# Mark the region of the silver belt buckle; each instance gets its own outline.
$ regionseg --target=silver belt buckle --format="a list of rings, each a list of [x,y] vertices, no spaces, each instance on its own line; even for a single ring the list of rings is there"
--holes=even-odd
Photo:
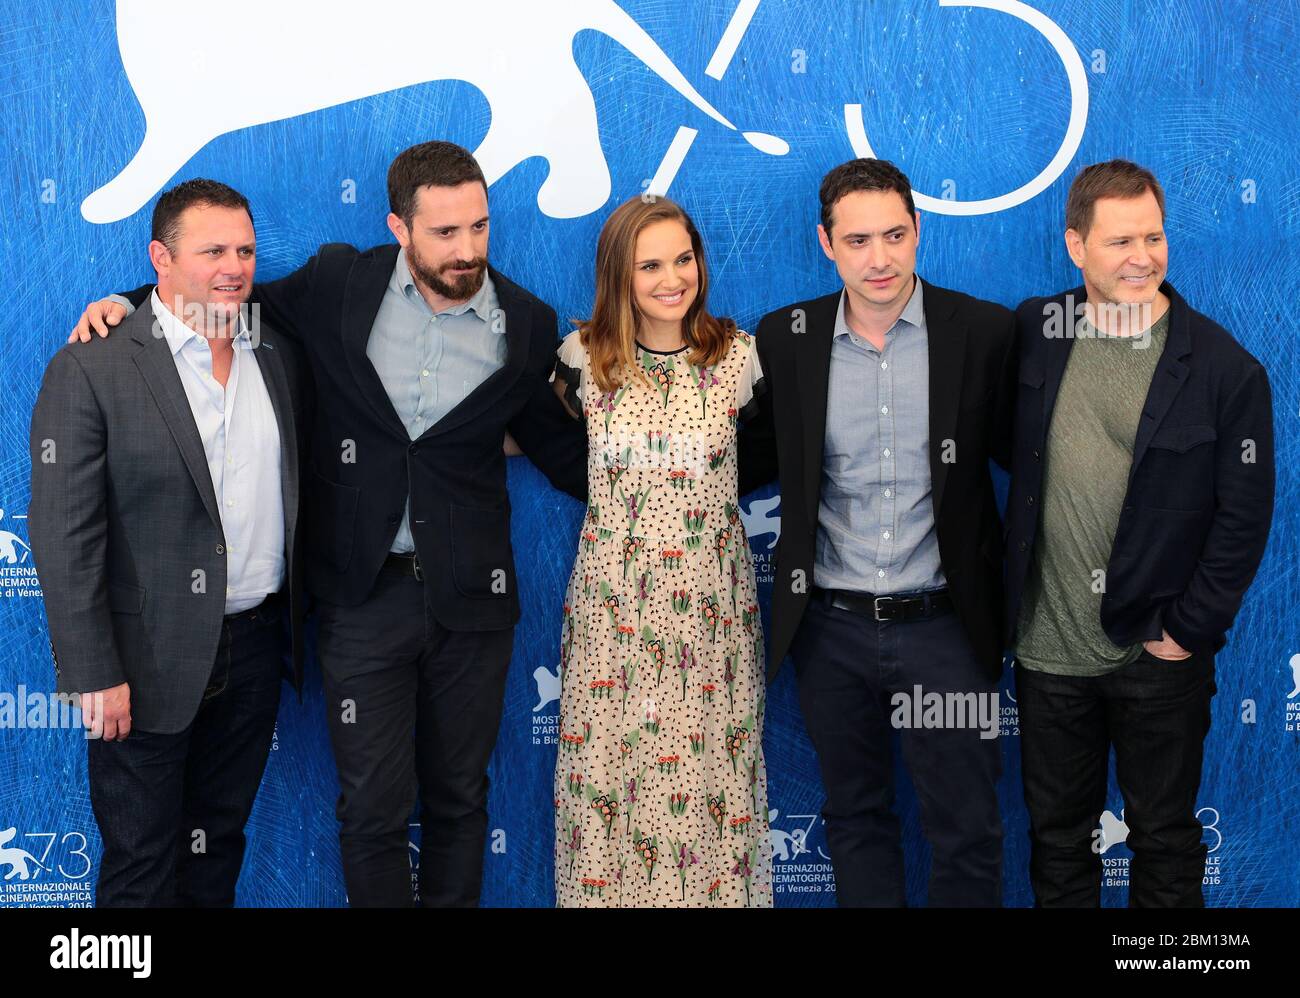
[[[887,601],[891,603],[895,600],[890,596],[878,596],[873,598],[873,613],[874,619],[878,622],[888,619],[880,616],[881,604],[882,601]]]
[[[418,556],[413,555],[412,558],[413,574],[416,581],[424,582],[424,576],[419,563]]]

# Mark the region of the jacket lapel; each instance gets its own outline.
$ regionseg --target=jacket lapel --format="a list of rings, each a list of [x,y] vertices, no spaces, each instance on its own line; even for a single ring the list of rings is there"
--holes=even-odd
[[[204,506],[214,524],[221,530],[222,526],[206,456],[197,426],[166,338],[153,332],[155,319],[151,306],[147,303],[126,320],[130,325],[129,334],[141,347],[134,356],[135,362],[159,409],[198,491]]]
[[[809,303],[803,332],[793,327],[791,332],[804,435],[802,453],[806,506],[810,522],[815,523],[817,516],[824,450],[829,382],[829,369],[835,325],[842,290],[815,300]],[[799,319],[792,316],[792,324]]]
[[[261,342],[251,351],[262,374],[277,422],[281,448],[280,476],[286,531],[286,548],[292,552],[298,505],[298,451],[297,432],[291,395],[282,354],[275,349],[275,342],[263,334]]]
[[[343,309],[342,339],[345,357],[361,395],[383,425],[403,439],[408,439],[408,434],[367,354],[368,341],[393,272],[399,247],[393,243],[358,256],[348,276]]]
[[[503,317],[507,342],[507,355],[504,365],[476,387],[463,399],[421,436],[425,438],[445,433],[479,417],[516,382],[522,373],[528,356],[531,319],[531,309],[527,301],[522,298],[513,284],[490,267],[489,272]],[[495,336],[496,332],[489,330],[486,335]],[[500,321],[494,315],[489,322]]]
[[[927,336],[929,404],[929,443],[933,516],[938,520],[942,506],[950,463],[943,460],[944,441],[956,439],[957,420],[965,364],[967,329],[956,317],[955,300],[945,290],[923,282],[923,299]]]
[[[1075,341],[1075,327],[1078,320],[1074,310],[1086,301],[1086,288],[1080,287],[1066,293],[1063,301],[1055,300],[1049,304],[1059,305],[1062,311],[1057,328],[1060,335],[1050,337],[1046,335],[1048,316],[1043,317],[1042,338],[1044,362],[1043,406],[1041,428],[1041,440],[1045,444],[1050,428],[1052,416],[1072,347]]]
[[[1192,353],[1186,304],[1166,280],[1159,290],[1169,298],[1169,323],[1165,346],[1157,363],[1136,433],[1129,482],[1143,458],[1154,434],[1159,427],[1189,375],[1189,366],[1180,359]]]

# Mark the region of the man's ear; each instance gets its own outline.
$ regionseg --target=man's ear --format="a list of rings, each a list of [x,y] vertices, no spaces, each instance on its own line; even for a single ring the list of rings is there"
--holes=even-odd
[[[1065,241],[1069,255],[1077,268],[1083,269],[1084,249],[1084,239],[1077,230],[1070,228],[1065,231]]]
[[[171,253],[163,242],[153,239],[149,244],[148,251],[151,263],[158,274],[162,275],[169,269],[172,262]]]
[[[387,225],[402,247],[408,246],[410,242],[410,235],[408,227],[402,219],[394,213],[390,212],[387,217]]]
[[[822,224],[818,224],[817,229],[819,242],[823,251],[828,259],[834,260],[834,255],[831,246],[830,235]]]

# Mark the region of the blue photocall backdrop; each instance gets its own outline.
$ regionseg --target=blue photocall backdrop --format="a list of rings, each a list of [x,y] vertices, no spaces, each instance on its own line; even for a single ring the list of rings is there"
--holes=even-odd
[[[1085,164],[1121,155],[1150,166],[1166,186],[1171,280],[1192,305],[1223,323],[1268,368],[1277,423],[1278,501],[1269,551],[1217,665],[1218,685],[1198,807],[1208,847],[1205,896],[1213,906],[1294,906],[1300,903],[1300,636],[1296,566],[1298,369],[1293,348],[1300,209],[1296,5],[1194,0],[941,3],[930,0],[746,0],[423,3],[227,3],[215,19],[177,4],[38,1],[0,11],[5,229],[1,254],[8,285],[0,374],[0,905],[90,903],[99,839],[87,795],[83,733],[43,709],[55,682],[25,521],[29,499],[28,424],[43,369],[86,302],[153,277],[146,253],[152,196],[180,178],[214,176],[245,192],[254,207],[261,279],[285,275],[326,241],[387,242],[385,170],[397,151],[434,137],[480,148],[491,180],[493,263],[571,319],[589,313],[596,234],[614,204],[649,187],[679,200],[700,224],[713,273],[713,307],[751,329],[765,311],[837,288],[837,275],[816,244],[817,184],[828,167],[869,150],[902,166],[923,198],[918,269],[928,280],[1009,305],[1079,283],[1061,237],[1068,181]],[[483,904],[496,906],[552,904],[552,802],[562,598],[582,512],[522,458],[509,462],[514,534],[523,601],[492,779]],[[331,906],[345,903],[333,807],[337,786],[314,663],[302,701],[284,696],[273,752],[250,824],[238,903],[250,906]],[[818,774],[787,667],[770,693],[766,744],[778,906],[833,905]],[[1003,679],[1005,903],[1031,904],[1014,692]],[[1128,864],[1122,799],[1113,783],[1102,823],[1107,905],[1124,903]],[[780,517],[779,498],[768,488],[745,509],[765,611]],[[923,902],[927,857],[913,797],[899,768],[910,901]],[[126,172],[150,124],[148,153]]]

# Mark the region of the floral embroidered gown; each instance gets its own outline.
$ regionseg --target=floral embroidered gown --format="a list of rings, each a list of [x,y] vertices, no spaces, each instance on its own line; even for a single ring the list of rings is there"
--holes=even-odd
[[[688,350],[660,354],[638,347],[637,356],[650,381],[632,379],[615,393],[600,392],[576,331],[561,343],[557,375],[565,380],[570,407],[583,414],[588,432],[589,503],[564,609],[561,656],[560,742],[555,777],[555,881],[558,906],[772,906],[771,852],[762,743],[765,671],[752,561],[737,502],[736,426],[764,385],[752,337],[736,331],[723,360],[710,370],[688,364]]]

